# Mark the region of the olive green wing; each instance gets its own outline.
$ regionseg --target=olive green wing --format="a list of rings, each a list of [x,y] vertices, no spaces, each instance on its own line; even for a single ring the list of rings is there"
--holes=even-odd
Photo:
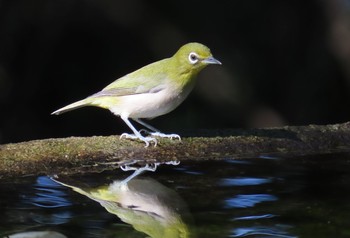
[[[166,83],[168,80],[168,75],[161,70],[160,69],[161,64],[158,61],[157,64],[152,64],[142,68],[132,73],[128,74],[123,77],[116,80],[107,86],[101,91],[91,96],[92,97],[118,96],[122,96],[138,94],[149,93],[155,93],[160,91],[165,88]]]
[[[156,75],[151,78],[147,78],[143,77],[130,79],[124,77],[117,80],[105,88],[101,91],[90,96],[91,97],[104,97],[109,96],[113,97],[118,96],[122,96],[139,94],[148,93],[155,93],[160,91],[166,87],[164,87],[165,75]]]
[[[90,96],[93,97],[104,97],[109,96],[113,97],[118,96],[122,96],[138,94],[147,93],[155,93],[160,91],[165,88],[164,84],[165,86],[167,80],[167,76],[165,73],[161,73],[153,74],[152,76],[148,75],[139,75],[138,72],[135,72],[118,79],[103,89],[99,92]]]

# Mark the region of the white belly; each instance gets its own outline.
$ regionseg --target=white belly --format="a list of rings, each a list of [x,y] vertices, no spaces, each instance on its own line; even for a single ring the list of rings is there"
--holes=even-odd
[[[163,115],[173,110],[180,104],[181,104],[188,95],[191,90],[186,90],[186,92],[176,92],[173,90],[163,90],[156,93],[151,93],[139,94],[123,96],[119,97],[120,100],[117,105],[110,108],[111,111],[116,115],[123,115],[130,118],[153,118],[158,116]]]

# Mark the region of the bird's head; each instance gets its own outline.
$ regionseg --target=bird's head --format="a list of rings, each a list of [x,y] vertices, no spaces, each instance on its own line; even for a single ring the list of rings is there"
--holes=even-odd
[[[206,46],[202,44],[198,43],[188,43],[183,46],[177,51],[173,57],[176,59],[183,71],[188,72],[194,73],[195,74],[197,73],[206,66],[210,64],[220,64],[221,66],[221,62],[214,58],[211,53],[209,48]]]

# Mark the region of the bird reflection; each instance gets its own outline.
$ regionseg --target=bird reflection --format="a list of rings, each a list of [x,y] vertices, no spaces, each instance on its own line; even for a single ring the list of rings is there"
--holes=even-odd
[[[80,187],[71,184],[76,183],[69,181],[65,183],[64,178],[54,176],[53,180],[62,185],[68,187],[81,194],[99,203],[109,212],[118,216],[124,222],[132,225],[135,230],[142,232],[153,238],[171,238],[176,237],[180,238],[194,237],[189,228],[190,217],[185,203],[174,190],[170,189],[153,179],[138,176],[145,171],[155,171],[159,164],[155,163],[138,168],[131,165],[125,165],[121,168],[125,171],[134,170],[133,174],[123,180],[115,180],[108,185],[102,185],[94,188],[88,187]]]

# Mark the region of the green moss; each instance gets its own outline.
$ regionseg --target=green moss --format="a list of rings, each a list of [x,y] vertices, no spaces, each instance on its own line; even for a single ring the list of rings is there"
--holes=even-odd
[[[117,136],[101,137],[103,136],[62,138],[56,139],[37,140],[13,144],[0,145],[0,176],[10,177],[29,174],[62,173],[76,173],[89,170],[108,169],[104,164],[131,160],[160,161],[196,159],[194,160],[213,159],[220,159],[232,157],[238,158],[259,156],[261,154],[306,154],[327,152],[341,148],[349,149],[350,139],[350,123],[321,126],[286,127],[263,129],[215,131],[206,131],[206,137],[194,137],[184,138],[180,141],[176,140],[160,139],[157,147],[150,146],[146,149],[143,142],[121,139]],[[114,165],[109,169],[115,169]]]

